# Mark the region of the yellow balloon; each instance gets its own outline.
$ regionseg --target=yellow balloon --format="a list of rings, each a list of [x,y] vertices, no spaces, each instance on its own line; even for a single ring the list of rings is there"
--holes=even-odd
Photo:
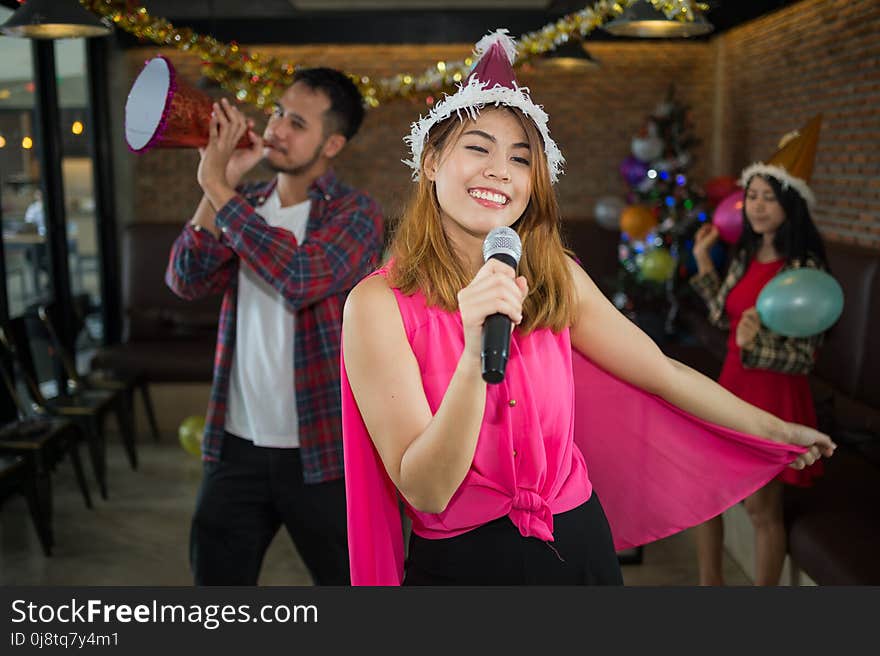
[[[621,231],[626,233],[632,239],[637,240],[641,240],[645,238],[652,228],[656,226],[657,222],[653,212],[649,207],[642,205],[629,205],[622,211],[620,219],[620,227]]]
[[[205,416],[187,416],[181,423],[178,430],[178,435],[181,445],[186,452],[197,457],[201,455],[201,444],[205,427]]]
[[[657,248],[646,253],[641,262],[640,268],[643,278],[657,282],[663,282],[671,277],[675,269],[676,264],[674,259],[665,248]]]

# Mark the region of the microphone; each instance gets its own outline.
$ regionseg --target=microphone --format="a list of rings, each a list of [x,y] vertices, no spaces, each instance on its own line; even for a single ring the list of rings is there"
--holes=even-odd
[[[506,366],[508,360],[511,329],[511,320],[506,314],[496,313],[487,317],[483,325],[481,359],[483,380],[492,384],[500,383],[504,378]],[[483,248],[484,263],[493,258],[506,264],[516,271],[522,252],[522,246],[518,234],[510,227],[497,227],[490,231],[484,241]]]

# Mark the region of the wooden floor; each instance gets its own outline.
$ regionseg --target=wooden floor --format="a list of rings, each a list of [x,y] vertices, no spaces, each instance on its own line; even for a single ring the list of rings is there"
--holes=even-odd
[[[188,563],[189,524],[201,475],[200,461],[183,451],[170,434],[159,444],[142,440],[138,448],[142,466],[136,472],[129,469],[118,441],[111,441],[109,452],[109,500],[101,500],[93,483],[94,510],[86,509],[74,481],[70,464],[64,461],[54,476],[54,527],[56,544],[52,558],[43,557],[23,499],[13,497],[0,510],[0,585],[155,586],[190,585],[192,581]],[[696,560],[692,537],[685,533],[645,546],[643,563],[623,566],[626,585],[663,586],[691,586],[697,584]],[[311,585],[311,580],[287,534],[281,530],[268,551],[260,579],[260,585],[294,586]],[[725,556],[725,573],[729,585],[750,585],[750,581],[733,560]]]

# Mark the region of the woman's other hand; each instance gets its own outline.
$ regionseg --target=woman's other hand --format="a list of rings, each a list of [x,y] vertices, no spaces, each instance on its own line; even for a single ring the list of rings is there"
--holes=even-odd
[[[711,262],[710,251],[713,245],[717,242],[720,237],[718,230],[714,225],[707,223],[700,227],[694,237],[693,255],[699,264],[700,259],[709,259]]]
[[[753,345],[761,326],[760,318],[754,306],[743,312],[736,328],[736,344],[741,349],[750,349]]]
[[[822,457],[830,457],[834,452],[837,446],[828,435],[808,426],[784,421],[780,441],[808,448],[805,453],[800,454],[789,466],[795,469],[802,469],[814,463]]]

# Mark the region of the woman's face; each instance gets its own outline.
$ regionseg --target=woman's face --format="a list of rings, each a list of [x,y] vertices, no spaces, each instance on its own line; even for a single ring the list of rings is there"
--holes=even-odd
[[[528,205],[532,189],[531,158],[543,154],[534,152],[519,121],[511,112],[504,110],[483,110],[475,120],[466,123],[456,140],[438,157],[427,157],[425,164],[425,175],[434,182],[444,229],[453,242],[461,241],[455,237],[471,236],[482,240],[494,227],[511,225],[519,219]]]
[[[770,184],[762,176],[755,175],[749,182],[745,195],[745,215],[754,232],[766,237],[772,237],[786,220],[784,210],[778,201]]]

